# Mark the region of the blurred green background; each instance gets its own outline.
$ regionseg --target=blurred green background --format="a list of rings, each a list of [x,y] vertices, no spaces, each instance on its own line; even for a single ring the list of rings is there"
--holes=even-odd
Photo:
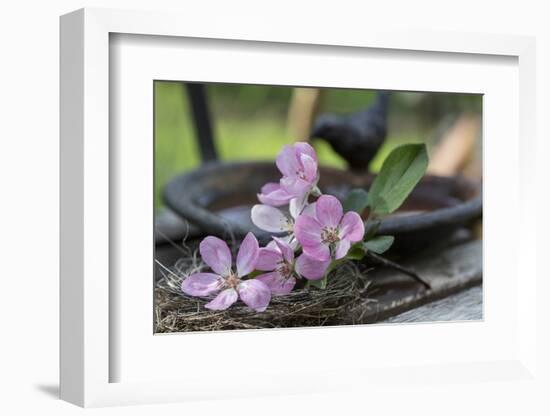
[[[222,160],[262,159],[273,160],[283,145],[301,139],[292,136],[287,127],[288,110],[293,88],[287,87],[228,84],[208,84],[207,90],[217,150]],[[185,85],[179,82],[155,81],[155,208],[162,206],[161,195],[162,187],[175,175],[197,167],[200,163],[197,140],[195,136]],[[400,92],[391,95],[388,124],[388,138],[370,167],[376,171],[392,147],[404,142],[426,142],[430,147],[439,131],[463,111],[481,113],[481,95],[436,93]],[[323,89],[319,112],[346,114],[360,110],[368,106],[375,97],[375,91],[340,89]],[[313,143],[321,163],[345,168],[345,162],[323,141],[317,140]]]

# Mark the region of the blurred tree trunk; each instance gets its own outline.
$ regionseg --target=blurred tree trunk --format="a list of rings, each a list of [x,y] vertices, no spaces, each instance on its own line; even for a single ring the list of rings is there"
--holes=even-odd
[[[428,169],[428,173],[441,176],[452,176],[460,174],[465,176],[481,184],[482,178],[482,142],[481,117],[473,114],[463,113],[455,122],[443,135],[441,139],[433,151]],[[482,219],[472,225],[471,229],[477,239],[482,239]]]
[[[312,126],[318,111],[321,97],[321,89],[315,88],[294,88],[289,107],[287,119],[287,128],[289,135],[297,141],[308,141]]]
[[[481,135],[481,120],[479,116],[466,113],[462,114],[444,134],[432,153],[428,170],[430,174],[442,176],[452,176],[461,173],[475,180],[481,180],[481,157],[475,153],[480,153]]]

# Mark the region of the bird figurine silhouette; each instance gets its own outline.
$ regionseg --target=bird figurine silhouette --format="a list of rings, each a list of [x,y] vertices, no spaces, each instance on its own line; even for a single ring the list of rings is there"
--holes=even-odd
[[[370,163],[386,138],[387,132],[387,119],[389,96],[389,92],[378,92],[375,101],[370,107],[350,115],[342,116],[331,114],[324,114],[318,117],[312,129],[310,139],[318,138],[326,140],[330,144],[334,151],[344,158],[347,162],[351,171],[358,173],[366,172]]]

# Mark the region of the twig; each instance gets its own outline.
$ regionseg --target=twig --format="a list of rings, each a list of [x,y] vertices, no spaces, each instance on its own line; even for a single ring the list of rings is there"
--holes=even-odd
[[[421,278],[417,273],[410,269],[400,265],[377,254],[369,250],[366,253],[366,257],[378,263],[388,267],[392,268],[405,274],[411,277],[423,285],[426,289],[430,290],[431,288],[430,284]]]

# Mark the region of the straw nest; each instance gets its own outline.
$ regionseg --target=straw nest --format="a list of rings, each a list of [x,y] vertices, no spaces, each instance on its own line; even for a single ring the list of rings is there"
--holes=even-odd
[[[205,269],[196,250],[183,246],[182,256],[171,269],[160,264],[161,278],[156,282],[155,293],[155,332],[162,333],[243,329],[281,328],[315,326],[349,325],[361,322],[365,304],[375,301],[367,297],[369,285],[365,266],[351,262],[344,263],[329,274],[327,289],[322,290],[315,288],[293,290],[289,295],[273,296],[267,311],[260,313],[253,311],[240,301],[225,311],[211,311],[203,307],[211,299],[186,296],[181,290],[181,281],[191,274]]]

